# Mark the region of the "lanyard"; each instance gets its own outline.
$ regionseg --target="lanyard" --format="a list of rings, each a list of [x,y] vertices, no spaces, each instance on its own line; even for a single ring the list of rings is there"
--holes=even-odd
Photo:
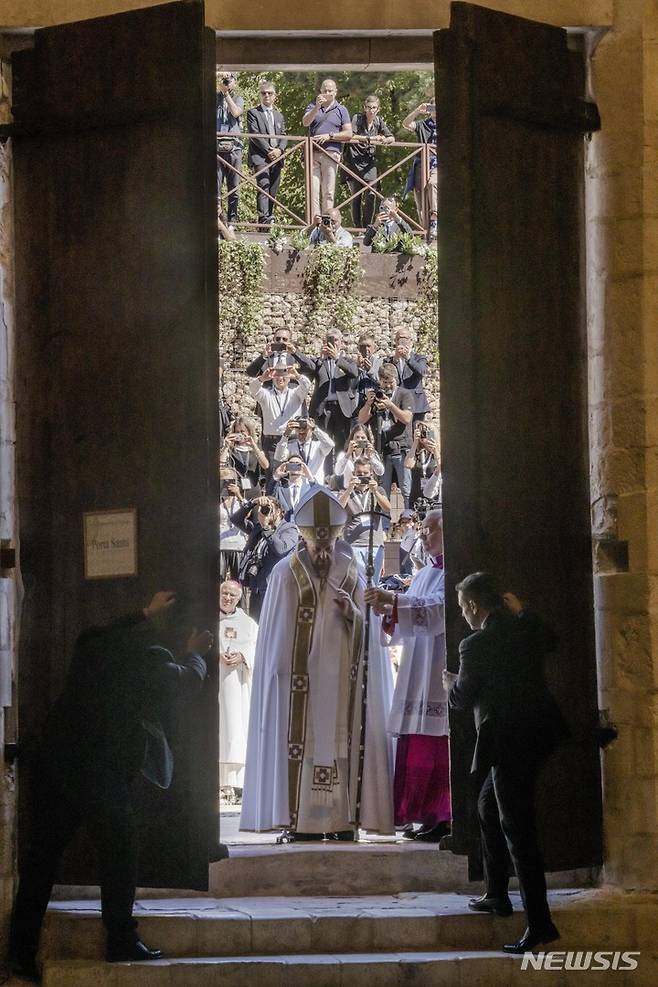
[[[279,413],[277,417],[281,417],[285,412],[290,395],[290,391],[286,390],[285,398],[282,405],[279,399],[279,394],[275,392],[272,394],[273,398],[276,403]]]

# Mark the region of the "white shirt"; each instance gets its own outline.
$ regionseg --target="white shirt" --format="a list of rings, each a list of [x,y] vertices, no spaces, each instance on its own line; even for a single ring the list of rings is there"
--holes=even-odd
[[[250,379],[249,384],[249,390],[260,406],[263,419],[263,434],[271,436],[280,434],[289,420],[297,415],[305,400],[311,388],[311,381],[304,376],[300,376],[298,386],[293,389],[289,387],[282,391],[278,391],[274,385],[271,389],[266,389],[258,379]]]
[[[323,483],[325,478],[324,463],[326,457],[334,446],[334,442],[328,434],[316,426],[314,429],[312,438],[303,443],[295,436],[287,437],[284,434],[274,450],[274,459],[279,462],[284,462],[290,455],[300,455],[308,467],[316,482]]]

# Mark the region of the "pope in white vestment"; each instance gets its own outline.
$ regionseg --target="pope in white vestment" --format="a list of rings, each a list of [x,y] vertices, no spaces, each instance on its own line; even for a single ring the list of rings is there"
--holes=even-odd
[[[273,568],[262,610],[254,666],[254,676],[241,821],[241,829],[255,831],[288,830],[298,838],[337,834],[352,839],[357,823],[363,828],[382,833],[393,833],[392,772],[392,740],[385,733],[392,688],[390,665],[376,633],[372,633],[369,653],[367,707],[362,787],[359,783],[364,633],[363,579],[350,545],[335,539],[347,516],[337,500],[327,489],[316,487],[301,502],[294,516],[305,542]]]
[[[219,656],[219,787],[237,789],[239,795],[243,787],[253,667],[258,625],[237,605],[241,595],[241,585],[233,580],[227,580],[220,585]]]

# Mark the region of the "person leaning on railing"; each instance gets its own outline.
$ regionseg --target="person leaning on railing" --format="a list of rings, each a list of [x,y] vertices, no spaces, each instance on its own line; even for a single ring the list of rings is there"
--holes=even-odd
[[[345,145],[344,156],[344,164],[366,182],[373,185],[377,179],[376,147],[380,145],[393,143],[395,138],[379,113],[380,103],[378,97],[371,95],[365,99],[363,112],[355,114],[352,118],[353,139]],[[363,185],[355,178],[343,173],[352,194],[359,193],[351,202],[353,225],[358,228],[366,227],[372,222],[375,212],[375,195],[371,190],[363,190]]]
[[[363,246],[366,247],[371,245],[380,230],[384,240],[389,240],[401,233],[407,233],[412,234],[412,228],[400,215],[395,197],[383,199],[380,210],[368,226],[364,235]]]

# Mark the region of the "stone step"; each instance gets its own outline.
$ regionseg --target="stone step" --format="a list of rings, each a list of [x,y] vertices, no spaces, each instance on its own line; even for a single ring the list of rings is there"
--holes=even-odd
[[[467,857],[440,850],[435,845],[401,841],[402,842],[345,844],[253,845],[229,846],[229,857],[210,865],[209,892],[217,897],[230,897],[280,895],[342,895],[396,894],[400,892],[433,892],[437,890],[479,894],[480,883],[469,883]],[[597,881],[597,873],[593,869],[548,875],[549,885],[556,888],[593,886]]]
[[[92,961],[49,961],[44,967],[43,987],[199,987],[346,987],[401,987],[406,984],[421,987],[529,987],[533,984],[578,987],[582,984],[618,987],[654,987],[656,980],[656,957],[647,957],[653,961],[632,971],[554,971],[523,969],[522,958],[489,951],[419,952],[306,954],[244,957],[238,956],[164,960],[140,964],[110,964]]]
[[[422,950],[494,950],[522,935],[525,923],[518,894],[512,896],[516,914],[508,919],[474,913],[468,909],[468,896],[453,894],[404,893],[397,895],[349,897],[276,897],[223,899],[195,898],[140,900],[134,910],[144,942],[162,949],[167,957],[188,958],[340,952],[391,952]],[[598,891],[551,891],[550,901],[555,921],[561,933],[560,949],[624,950],[652,947],[658,920],[658,903],[653,895],[634,900],[631,908],[628,899]],[[50,906],[43,931],[41,956],[45,960],[94,960],[103,957],[105,936],[100,919],[100,902],[88,901],[56,902]]]

